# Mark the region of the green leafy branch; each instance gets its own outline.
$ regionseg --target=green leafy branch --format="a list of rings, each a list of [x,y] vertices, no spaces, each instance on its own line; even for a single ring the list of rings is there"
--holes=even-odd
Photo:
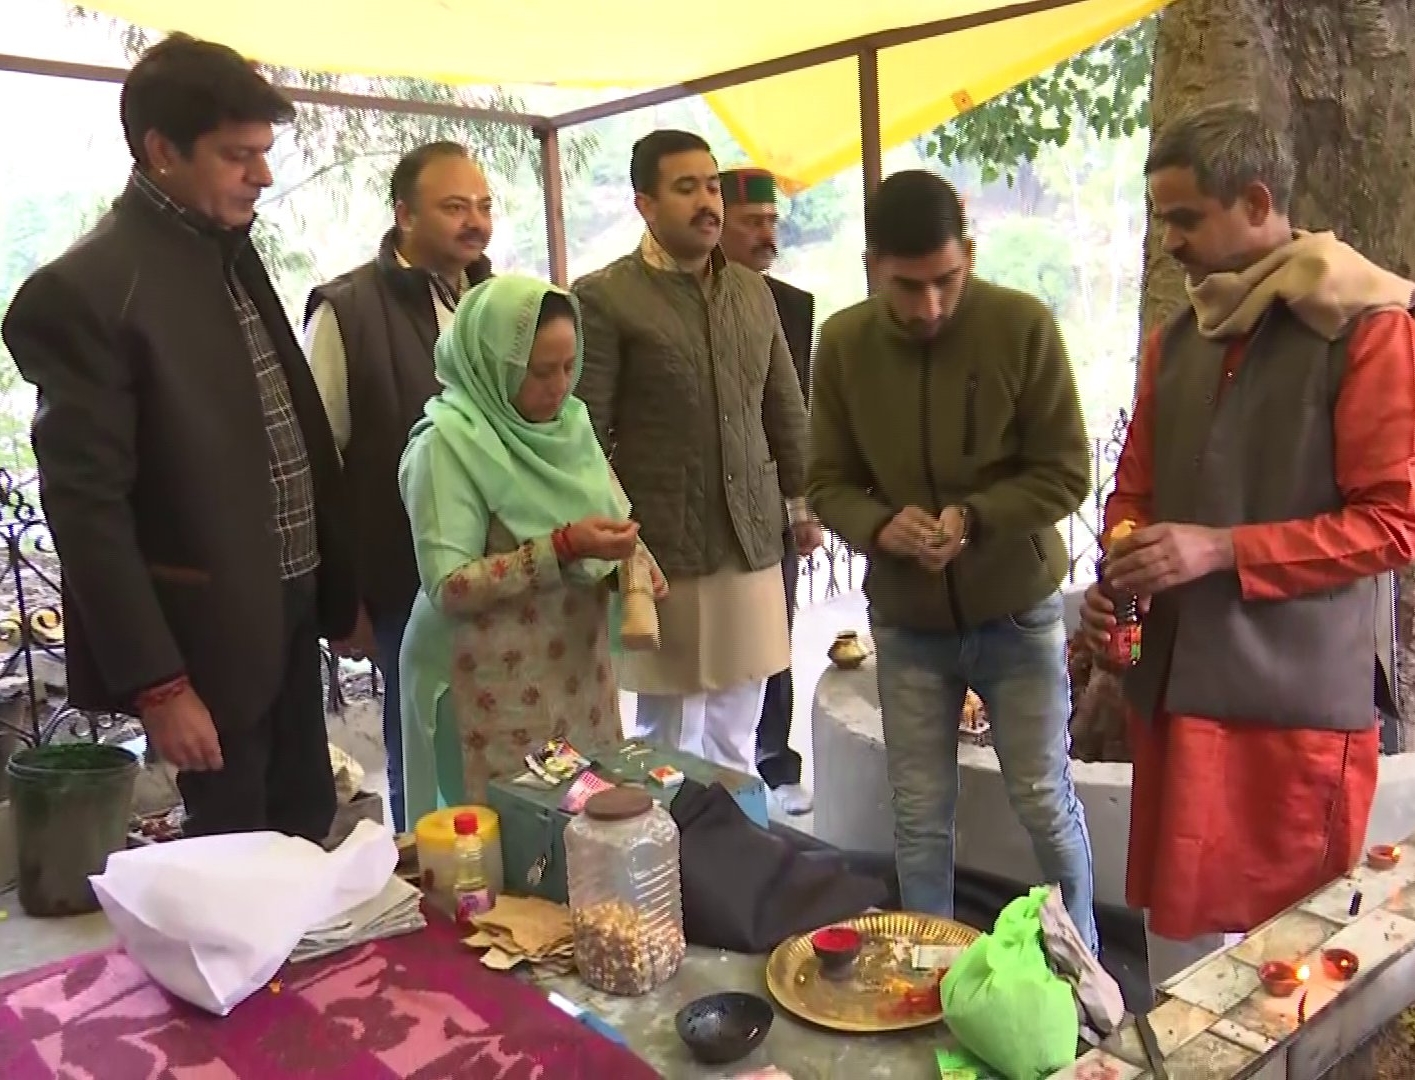
[[[1151,16],[1023,83],[937,127],[924,140],[924,155],[938,160],[941,165],[970,164],[978,168],[984,185],[1002,179],[1011,185],[1022,163],[1033,163],[1044,148],[1065,146],[1075,131],[1087,127],[1101,137],[1113,139],[1132,135],[1149,125],[1149,89],[1157,17]]]

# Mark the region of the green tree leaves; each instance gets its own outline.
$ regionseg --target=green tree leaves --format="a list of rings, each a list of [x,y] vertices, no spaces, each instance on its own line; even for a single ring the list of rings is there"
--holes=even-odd
[[[965,162],[978,166],[982,183],[1015,179],[1020,162],[1033,162],[1044,147],[1066,145],[1074,132],[1085,127],[1106,139],[1132,135],[1149,125],[1149,86],[1157,17],[1151,16],[1036,77],[939,126],[924,139],[924,154],[947,166]]]

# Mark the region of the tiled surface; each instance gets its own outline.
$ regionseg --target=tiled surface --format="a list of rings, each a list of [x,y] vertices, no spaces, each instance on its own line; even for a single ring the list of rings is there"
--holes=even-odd
[[[1254,933],[1230,951],[1230,956],[1256,968],[1267,962],[1283,960],[1288,961],[1295,957],[1306,955],[1326,941],[1336,931],[1336,925],[1329,921],[1299,910],[1285,914]]]
[[[1357,919],[1369,911],[1387,905],[1415,882],[1415,852],[1408,841],[1405,845],[1405,856],[1392,870],[1378,871],[1364,865],[1315,894],[1310,899],[1299,906],[1301,910],[1343,924],[1355,921],[1349,912],[1352,899],[1358,891],[1362,899]]]
[[[1218,1036],[1210,1030],[1200,1034],[1172,1055],[1165,1055],[1165,1065],[1171,1080],[1213,1080],[1218,1077],[1232,1077],[1259,1057],[1254,1052]]]
[[[1408,918],[1415,919],[1415,884],[1403,890],[1387,905],[1387,909]]]
[[[1218,1015],[1178,999],[1170,999],[1157,1006],[1149,1015],[1161,1054],[1168,1057],[1220,1020]],[[1133,1062],[1145,1062],[1145,1053],[1137,1033],[1132,1026],[1126,1026],[1109,1044],[1118,1056]]]
[[[1171,997],[1220,1015],[1225,1014],[1252,994],[1259,986],[1257,969],[1223,953],[1202,964],[1166,990]]]
[[[1402,1007],[1411,1004],[1415,987],[1390,985],[1397,973],[1377,990],[1375,981],[1398,959],[1415,953],[1415,836],[1404,843],[1404,859],[1391,871],[1376,871],[1363,866],[1285,912],[1230,949],[1217,953],[1167,983],[1151,1019],[1170,1080],[1223,1080],[1264,1077],[1287,1077],[1286,1054],[1318,1028],[1301,1029],[1298,1010],[1310,1022],[1343,996],[1388,993]],[[1053,1080],[1151,1080],[1147,1059],[1136,1032],[1128,1024],[1099,1050],[1093,1051]],[[1273,998],[1261,987],[1257,968],[1271,960],[1284,960],[1309,968],[1308,982],[1288,998]],[[1320,955],[1327,948],[1344,948],[1356,954],[1361,964],[1356,977],[1344,983],[1325,974]],[[1350,913],[1356,892],[1362,897],[1356,915]],[[1346,1032],[1353,1044],[1369,1032]]]
[[[1053,1074],[1050,1080],[1145,1080],[1147,1074],[1140,1068],[1124,1061],[1102,1050],[1093,1050],[1065,1069]]]

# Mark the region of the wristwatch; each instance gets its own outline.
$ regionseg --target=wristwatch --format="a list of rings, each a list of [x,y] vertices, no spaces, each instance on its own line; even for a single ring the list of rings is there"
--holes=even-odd
[[[971,522],[970,509],[957,503],[945,508],[941,514],[932,535],[932,543],[942,546],[950,544],[956,540],[959,547],[966,546],[969,538]],[[958,512],[961,520],[960,532],[956,535],[943,527],[941,519],[948,509],[953,509]]]
[[[973,523],[973,516],[969,506],[962,504],[957,504],[953,508],[957,510],[961,520],[961,533],[957,541],[960,549],[968,544],[971,536]]]

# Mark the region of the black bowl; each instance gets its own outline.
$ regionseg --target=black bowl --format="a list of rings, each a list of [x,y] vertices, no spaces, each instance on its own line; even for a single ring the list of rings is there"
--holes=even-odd
[[[760,996],[743,992],[722,992],[700,998],[683,1007],[675,1017],[676,1032],[697,1060],[706,1064],[727,1064],[745,1057],[761,1044],[770,1029],[774,1016],[771,1004]]]

